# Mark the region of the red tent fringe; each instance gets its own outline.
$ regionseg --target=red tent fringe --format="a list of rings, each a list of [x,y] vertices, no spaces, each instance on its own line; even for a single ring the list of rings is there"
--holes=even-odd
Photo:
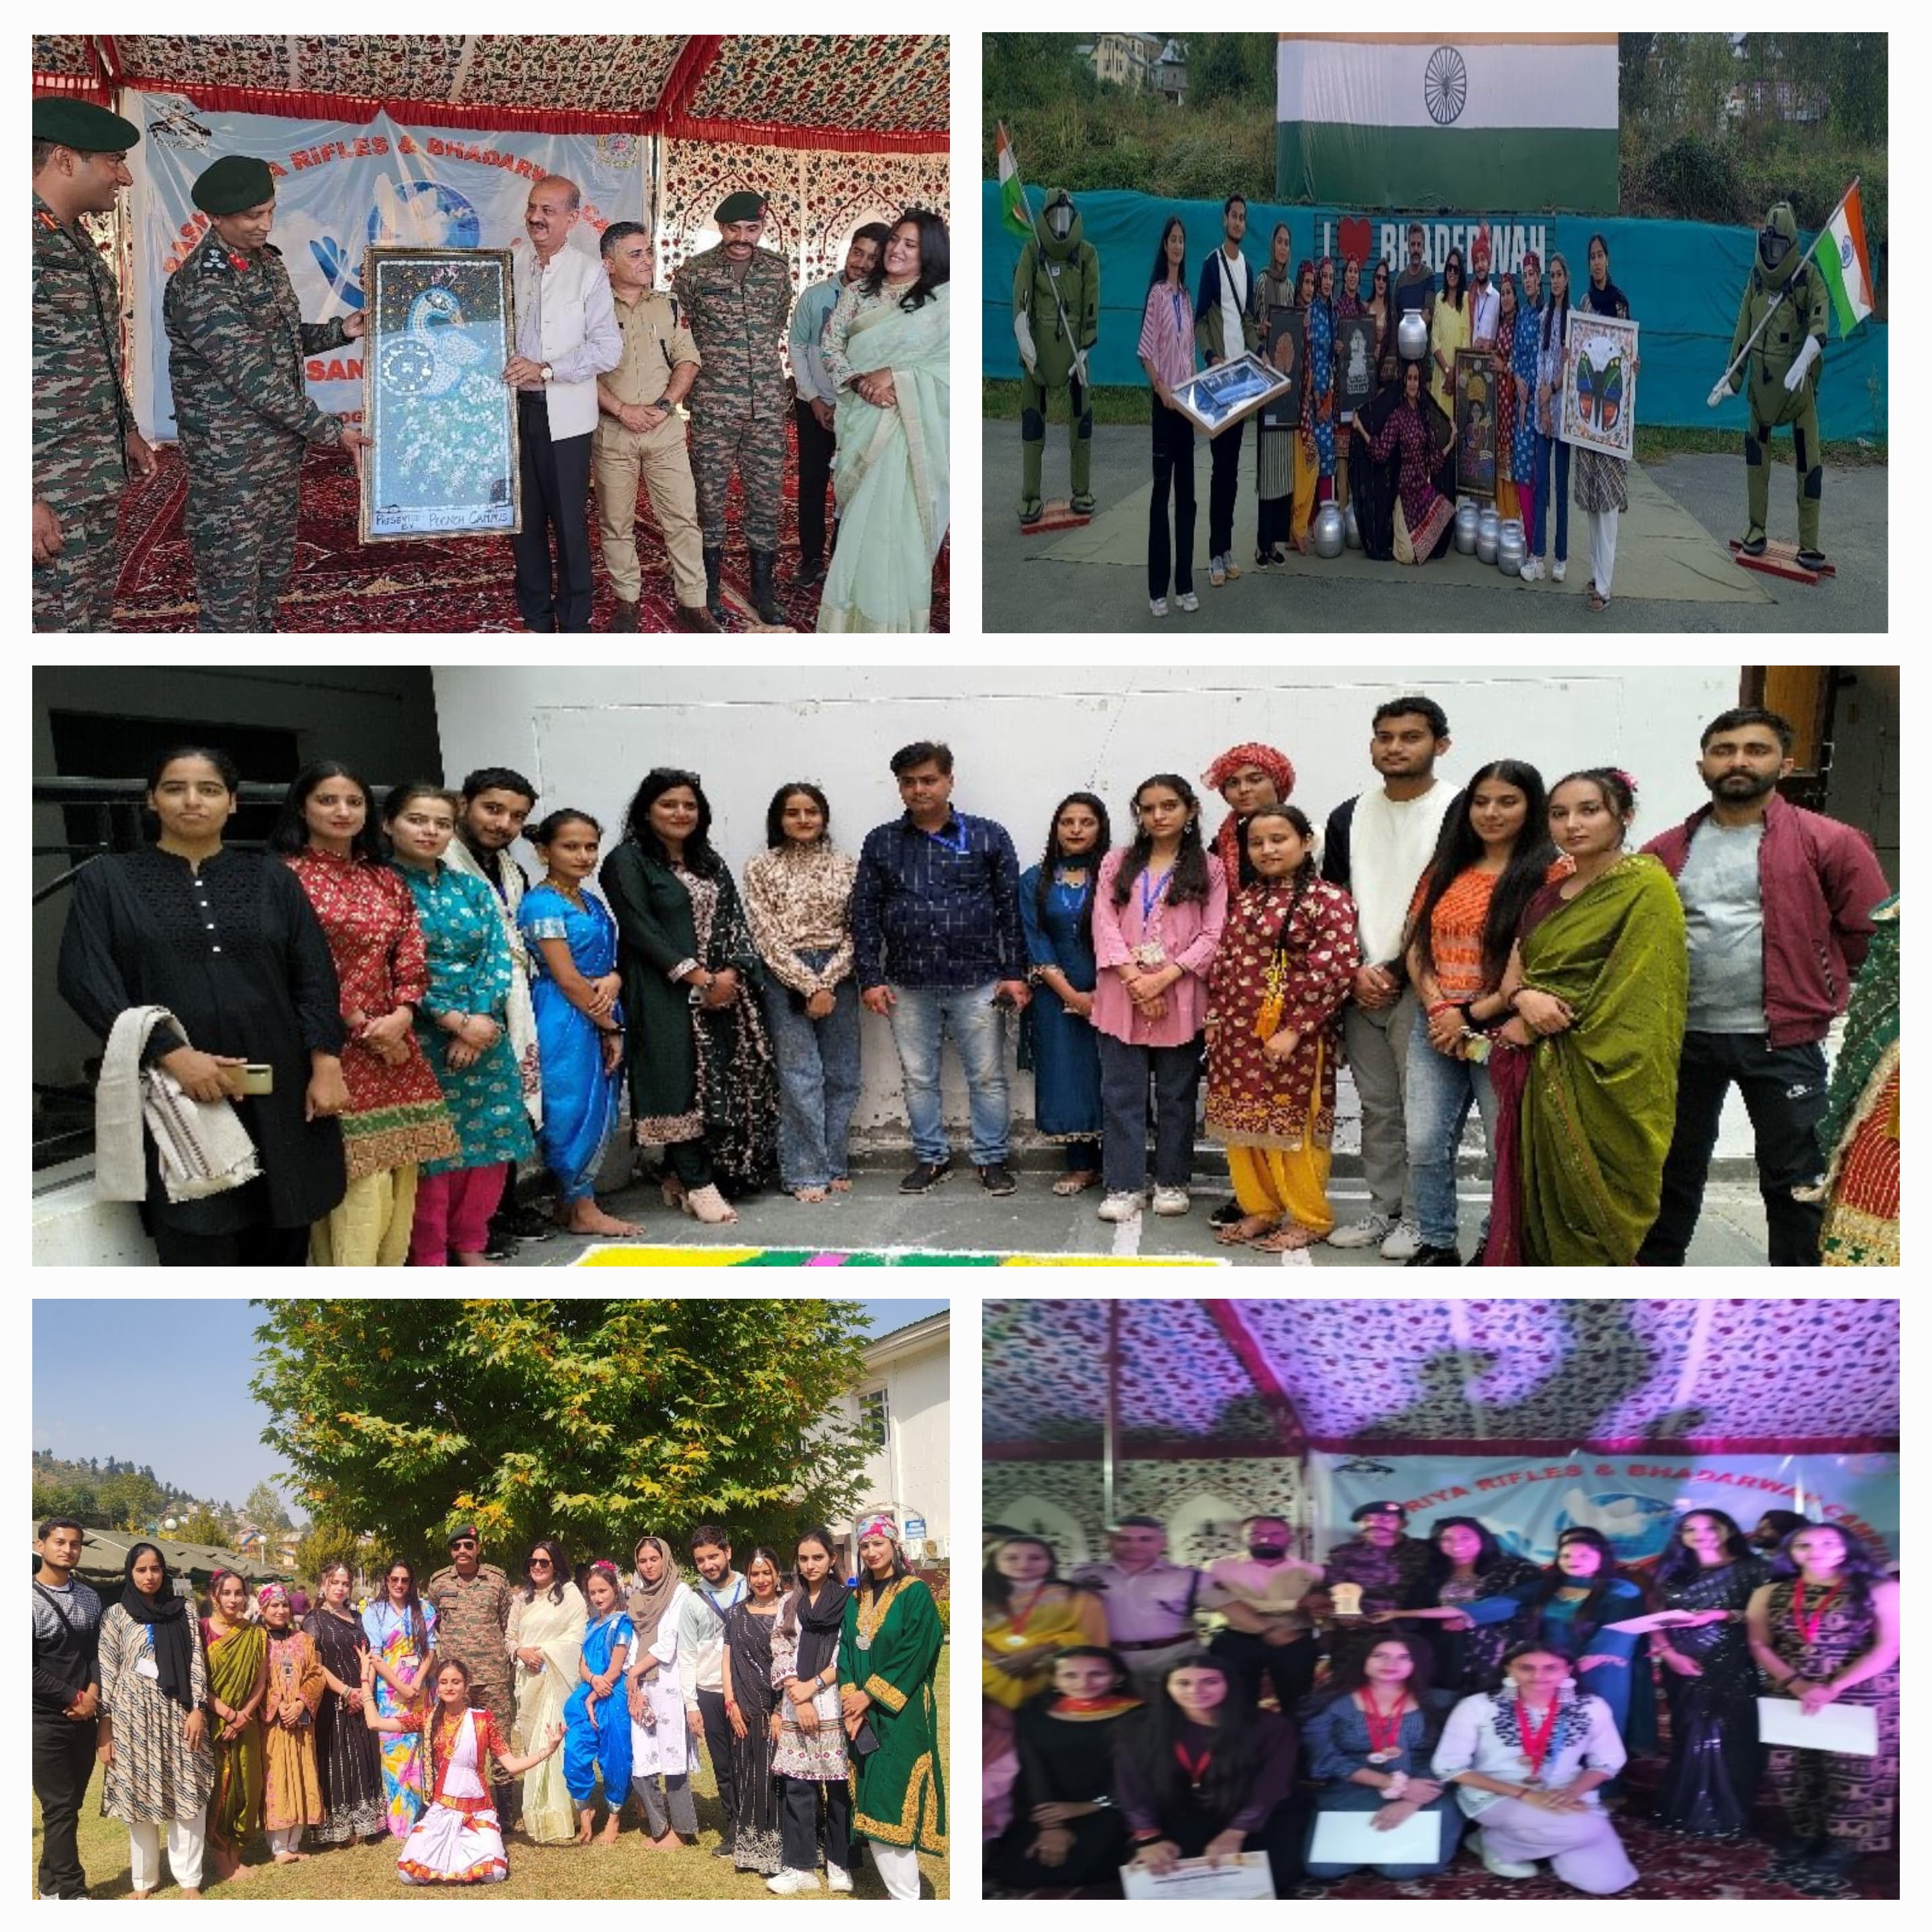
[[[734,120],[695,120],[679,118],[652,124],[650,130],[666,138],[706,142],[731,142],[787,148],[884,154],[950,153],[950,132],[884,132],[856,128],[814,128]]]
[[[680,116],[706,73],[715,63],[724,38],[721,35],[689,35],[662,88],[656,106],[656,112],[661,122]]]
[[[112,90],[105,81],[92,76],[74,75],[60,75],[36,72],[32,74],[32,91],[35,98],[56,95],[77,97],[104,106],[112,106]]]

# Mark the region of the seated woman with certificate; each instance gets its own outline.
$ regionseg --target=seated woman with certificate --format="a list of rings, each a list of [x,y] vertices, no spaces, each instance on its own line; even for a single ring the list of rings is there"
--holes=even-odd
[[[1158,1694],[1144,1710],[1129,1714],[1118,1727],[1114,1788],[1135,1843],[1134,1863],[1158,1875],[1182,1860],[1204,1857],[1211,1864],[1222,1864],[1248,1850],[1266,1852],[1276,1898],[1288,1896],[1295,1880],[1298,1850],[1291,1808],[1298,1747],[1294,1728],[1287,1719],[1249,1705],[1236,1675],[1204,1651],[1180,1657],[1165,1672]]]
[[[1430,1688],[1431,1649],[1424,1640],[1390,1634],[1380,1639],[1366,1655],[1342,1670],[1302,1708],[1300,1724],[1310,1774],[1321,1786],[1308,1833],[1305,1875],[1320,1882],[1340,1880],[1366,1868],[1386,1878],[1405,1881],[1433,1876],[1449,1864],[1460,1835],[1460,1817],[1444,1785],[1430,1775],[1431,1756],[1455,1695]],[[1422,1837],[1420,1831],[1402,1829],[1418,1819],[1432,1829],[1432,1850],[1425,1856],[1394,1851],[1398,1831],[1404,1840]],[[1338,1856],[1334,1840],[1345,1834],[1358,1840]],[[1383,1844],[1392,1851],[1376,1856]]]

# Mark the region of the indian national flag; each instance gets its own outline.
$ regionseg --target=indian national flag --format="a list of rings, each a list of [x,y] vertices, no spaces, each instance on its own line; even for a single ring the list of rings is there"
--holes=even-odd
[[[1024,201],[1022,185],[1013,152],[1004,122],[998,124],[997,138],[998,170],[1004,226],[1021,238],[1030,238],[1033,232],[1033,225]]]
[[[1284,200],[1395,208],[1480,210],[1524,202],[1564,211],[1614,212],[1617,205],[1618,40],[1612,33],[1281,34],[1277,47],[1277,196]]]
[[[1832,291],[1841,336],[1848,336],[1873,308],[1873,284],[1863,225],[1859,189],[1855,184],[1832,219],[1816,250],[1816,259]]]

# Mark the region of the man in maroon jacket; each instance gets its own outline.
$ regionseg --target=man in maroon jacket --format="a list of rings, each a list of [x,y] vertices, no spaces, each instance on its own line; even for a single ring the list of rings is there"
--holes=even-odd
[[[1890,892],[1869,842],[1856,830],[1786,802],[1775,788],[1791,770],[1792,726],[1774,712],[1748,706],[1724,712],[1704,732],[1699,769],[1713,802],[1646,846],[1676,878],[1686,916],[1690,989],[1672,1143],[1665,1166],[1660,1211],[1638,1256],[1640,1266],[1682,1266],[1696,1227],[1725,1099],[1733,1083],[1740,1089],[1752,1126],[1772,1266],[1816,1266],[1822,1208],[1794,1199],[1792,1190],[1816,1180],[1822,1165],[1814,1132],[1827,1102],[1827,1067],[1821,1042],[1846,1000],[1874,928],[1870,912]]]

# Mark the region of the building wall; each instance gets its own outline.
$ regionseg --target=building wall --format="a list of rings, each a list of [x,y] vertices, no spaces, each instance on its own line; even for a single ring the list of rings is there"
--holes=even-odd
[[[440,667],[435,672],[438,721],[450,772],[490,762],[518,766],[540,787],[539,812],[567,804],[596,814],[614,839],[635,783],[653,764],[677,764],[701,774],[714,812],[713,839],[736,869],[763,844],[765,808],[778,782],[808,777],[827,790],[838,842],[855,850],[867,829],[900,811],[887,760],[898,746],[920,737],[946,739],[956,751],[958,806],[1002,820],[1012,832],[1023,867],[1038,861],[1054,804],[1072,789],[1096,790],[1124,828],[1133,787],[1152,772],[1175,770],[1192,778],[1228,745],[1254,739],[1282,746],[1298,765],[1297,800],[1317,820],[1373,778],[1367,758],[1370,713],[1383,698],[1412,690],[1430,693],[1448,711],[1454,740],[1442,774],[1455,784],[1492,758],[1529,754],[1550,778],[1577,766],[1614,761],[1636,775],[1642,788],[1637,836],[1646,838],[1705,802],[1694,766],[1702,725],[1737,699],[1738,672],[1731,665],[1633,670],[1436,669],[1371,665],[1258,670],[1204,665],[1174,671],[970,665],[911,670],[787,666],[752,668]],[[904,1130],[898,1067],[886,1023],[866,1016],[859,1131],[896,1137]],[[1337,1151],[1354,1149],[1354,1097],[1345,1076]],[[949,1055],[946,1094],[949,1117],[964,1120],[964,1095]],[[1727,1124],[1720,1154],[1749,1152],[1742,1115]],[[1015,1073],[1016,1116],[1031,1121],[1031,1075]],[[1204,812],[1210,830],[1224,814],[1211,798]]]
[[[902,1524],[908,1514],[924,1519],[926,1541],[938,1556],[950,1555],[950,1338],[943,1329],[918,1353],[896,1358],[861,1381],[860,1393],[886,1388],[889,1419],[888,1444],[867,1462],[860,1513],[867,1507],[886,1508]]]

